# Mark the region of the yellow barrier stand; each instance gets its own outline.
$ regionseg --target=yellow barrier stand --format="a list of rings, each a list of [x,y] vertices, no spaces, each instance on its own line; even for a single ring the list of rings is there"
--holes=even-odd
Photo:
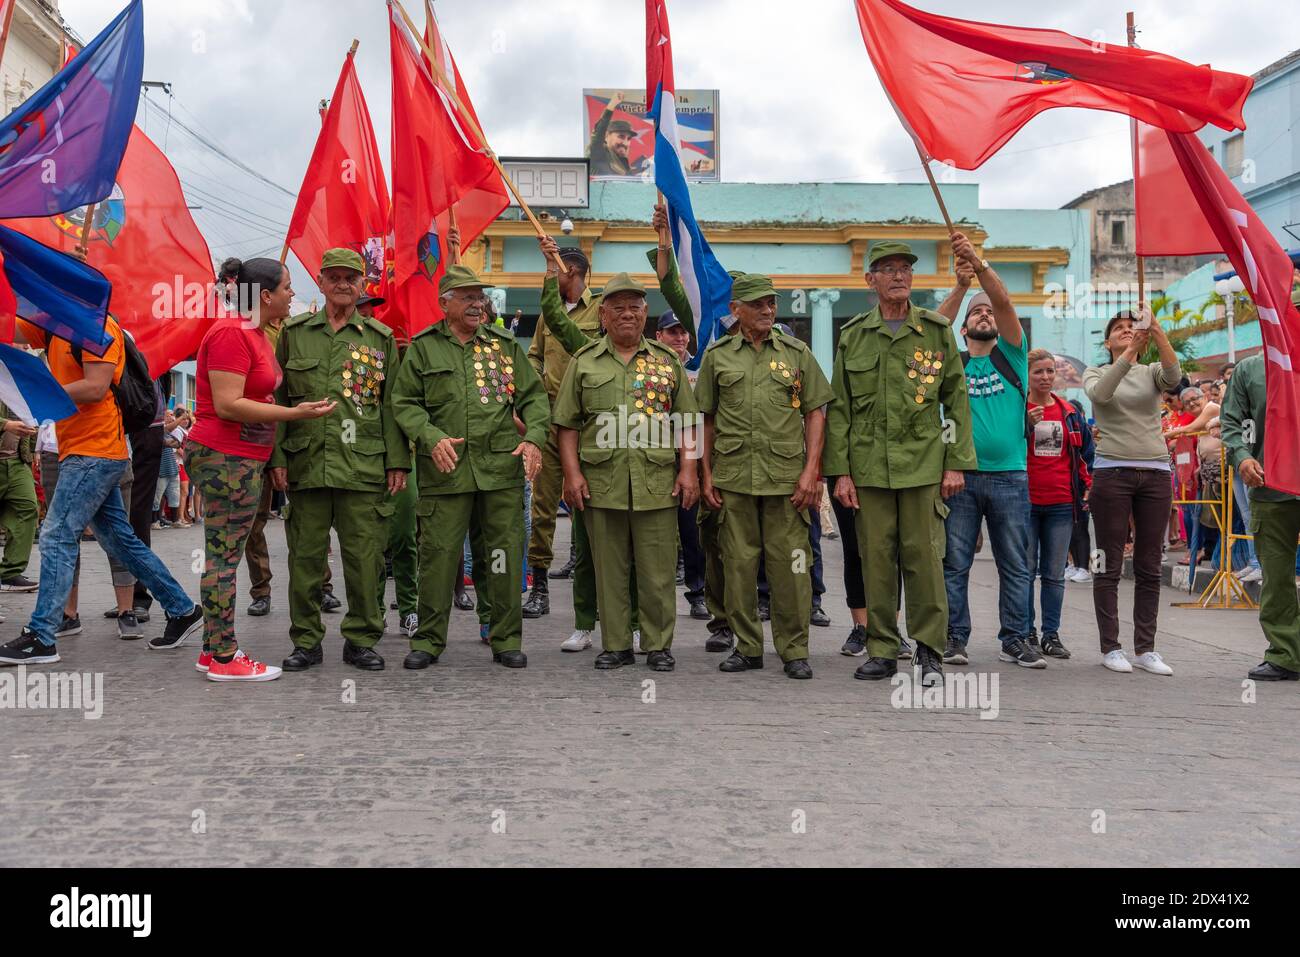
[[[1219,566],[1209,584],[1196,601],[1172,602],[1171,607],[1229,610],[1256,610],[1258,606],[1232,571],[1232,544],[1237,541],[1253,539],[1250,535],[1232,533],[1234,487],[1233,483],[1233,469],[1227,465],[1227,447],[1220,449],[1220,462],[1222,497],[1214,500],[1196,499],[1176,499],[1173,505],[1199,505],[1211,508],[1220,529],[1220,557]],[[1189,575],[1193,575],[1192,566],[1195,555],[1189,557]]]

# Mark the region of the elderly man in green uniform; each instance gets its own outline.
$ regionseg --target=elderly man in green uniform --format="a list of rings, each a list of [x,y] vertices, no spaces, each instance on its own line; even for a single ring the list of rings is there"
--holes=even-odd
[[[737,640],[736,650],[719,668],[726,673],[763,668],[763,628],[757,614],[758,562],[763,555],[772,593],[771,610],[773,642],[789,678],[812,678],[808,657],[808,631],[812,597],[808,509],[820,500],[820,464],[825,432],[825,407],[832,398],[830,385],[805,344],[774,329],[777,291],[769,277],[750,273],[733,280],[731,309],[737,331],[704,354],[695,399],[705,417],[701,488],[704,499],[718,516],[719,541],[725,572],[724,601],[727,621]]]
[[[489,286],[464,265],[449,266],[439,284],[440,300],[447,318],[412,338],[393,392],[394,415],[417,450],[420,585],[418,625],[403,667],[418,671],[436,662],[445,649],[455,582],[462,573],[463,543],[472,526],[482,538],[485,596],[491,609],[489,638],[495,661],[510,669],[527,667],[522,645],[521,583],[522,579],[524,485],[538,474],[550,419],[546,393],[513,335],[501,325],[483,322]],[[525,424],[522,439],[516,427],[516,416]]]
[[[27,567],[35,538],[38,515],[38,503],[32,469],[34,438],[38,430],[22,421],[4,404],[0,402],[0,525],[6,529],[6,541],[3,558],[0,562],[0,592],[31,592],[37,589],[38,583],[25,577],[24,573]]]
[[[321,592],[331,527],[338,531],[348,608],[341,624],[344,662],[363,670],[382,671],[385,661],[374,649],[384,632],[384,614],[378,594],[393,496],[404,488],[411,462],[409,447],[391,412],[391,382],[399,364],[394,338],[389,327],[360,315],[355,306],[363,291],[364,263],[357,251],[331,248],[323,256],[318,283],[326,303],[322,310],[286,321],[275,349],[284,377],[276,392],[277,403],[293,406],[309,398],[334,400],[338,407],[326,418],[280,423],[268,472],[275,487],[289,492],[290,510],[288,522],[290,638],[295,649],[283,663],[285,671],[301,671],[322,662]]]
[[[699,492],[695,444],[696,405],[679,359],[670,348],[644,337],[647,313],[646,288],[623,272],[605,287],[599,314],[607,334],[578,351],[569,366],[554,409],[554,423],[559,427],[565,498],[574,512],[585,512],[594,560],[603,649],[594,667],[604,671],[634,663],[631,622],[631,568],[635,564],[642,648],[653,671],[673,671],[675,662],[670,652],[675,623],[676,508],[694,505]]]
[[[1296,594],[1297,540],[1300,535],[1300,497],[1271,487],[1263,467],[1267,394],[1266,389],[1266,357],[1259,353],[1241,361],[1234,369],[1221,412],[1222,438],[1230,461],[1248,490],[1248,501],[1240,504],[1246,514],[1263,577],[1259,622],[1268,643],[1263,662],[1247,671],[1248,679],[1270,681],[1300,681],[1300,605]],[[1300,308],[1300,294],[1295,303]]]
[[[877,308],[844,326],[835,358],[833,377],[834,400],[829,410],[822,472],[834,482],[834,493],[842,505],[858,511],[856,523],[868,604],[867,660],[854,675],[861,679],[882,679],[894,676],[901,638],[896,615],[900,569],[905,593],[908,634],[917,642],[916,657],[925,686],[941,684],[948,611],[942,564],[946,543],[944,501],[962,489],[965,471],[977,468],[966,382],[956,340],[946,317],[911,304],[912,272],[916,257],[906,243],[881,241],[869,251],[868,280],[880,299]]]

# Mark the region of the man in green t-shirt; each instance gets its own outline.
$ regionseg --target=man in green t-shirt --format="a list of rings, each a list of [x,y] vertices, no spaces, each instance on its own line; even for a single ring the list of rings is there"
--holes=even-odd
[[[949,609],[945,664],[967,665],[971,625],[967,593],[969,577],[981,524],[986,519],[999,578],[1000,660],[1036,670],[1047,663],[1032,643],[1029,611],[1033,588],[1028,565],[1028,543],[1031,512],[1026,467],[1026,384],[1028,380],[1027,350],[1020,321],[1005,285],[986,260],[980,258],[967,236],[954,232],[952,242],[960,283],[938,311],[954,319],[973,274],[983,290],[970,299],[960,331],[970,352],[964,358],[978,470],[966,473],[965,488],[948,500],[944,573]]]

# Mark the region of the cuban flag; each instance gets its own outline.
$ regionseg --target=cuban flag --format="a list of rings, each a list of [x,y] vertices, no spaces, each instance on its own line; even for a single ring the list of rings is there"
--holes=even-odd
[[[142,0],[134,0],[104,30],[43,87],[0,122],[0,218],[54,216],[109,198],[133,126],[140,93],[144,54]]]
[[[43,362],[35,355],[0,343],[0,399],[23,423],[34,427],[52,421],[56,422],[77,413],[77,407]]]
[[[715,257],[703,235],[693,213],[683,166],[677,119],[669,24],[664,0],[646,0],[647,28],[647,109],[655,127],[654,170],[656,185],[665,198],[669,218],[671,238],[686,292],[692,308],[697,329],[697,350],[687,367],[696,370],[707,347],[731,322],[730,310],[731,278]]]

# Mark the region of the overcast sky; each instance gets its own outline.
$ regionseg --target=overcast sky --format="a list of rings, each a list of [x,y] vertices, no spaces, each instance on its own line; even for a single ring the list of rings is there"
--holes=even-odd
[[[354,37],[361,40],[357,63],[386,163],[389,143],[389,56],[384,0],[146,0],[146,79],[171,83],[174,101],[157,90],[150,95],[161,112],[142,109],[143,124],[181,172],[215,257],[277,250],[294,200],[198,148],[160,112],[201,130],[250,167],[296,194],[319,129],[317,102],[332,93],[346,49]],[[725,181],[921,181],[915,153],[885,99],[863,45],[851,0],[669,0],[678,87],[721,90],[721,164]],[[502,155],[578,156],[583,150],[581,91],[584,87],[644,86],[644,0],[436,0],[439,19],[493,147]],[[1206,0],[1079,0],[1066,4],[1005,0],[971,4],[948,0],[916,0],[927,11],[973,19],[1057,29],[1123,44],[1125,10],[1136,9],[1142,46],[1222,69],[1250,74],[1283,56],[1300,38],[1280,26],[1286,4]],[[984,207],[1058,207],[1091,188],[1130,176],[1125,119],[1100,112],[1058,110],[1039,117],[980,170],[957,178],[981,183]],[[118,0],[59,0],[65,20],[88,40],[122,7]],[[415,21],[422,25],[421,0],[404,0]],[[212,214],[234,209],[246,222]]]

